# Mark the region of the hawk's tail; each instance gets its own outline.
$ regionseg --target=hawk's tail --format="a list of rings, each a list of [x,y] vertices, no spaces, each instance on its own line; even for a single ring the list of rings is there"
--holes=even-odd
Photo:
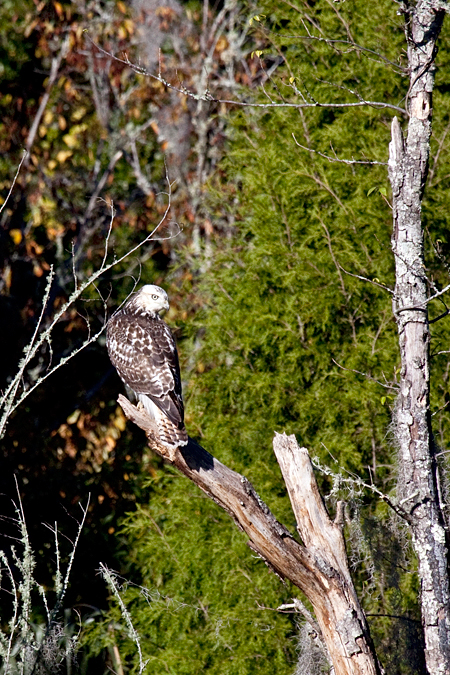
[[[138,398],[151,418],[155,421],[158,429],[159,437],[160,442],[169,449],[175,449],[181,446],[187,445],[188,441],[188,436],[184,426],[180,429],[172,422],[168,418],[150,398],[144,394],[138,394]]]

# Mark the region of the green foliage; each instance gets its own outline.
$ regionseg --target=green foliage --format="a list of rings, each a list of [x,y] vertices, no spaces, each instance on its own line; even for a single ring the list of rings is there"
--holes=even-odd
[[[274,430],[291,433],[336,471],[356,472],[389,493],[394,485],[395,441],[388,432],[399,364],[389,290],[394,284],[387,166],[376,164],[345,164],[337,159],[387,161],[391,117],[402,112],[381,106],[235,109],[226,117],[213,103],[207,117],[224,118],[209,134],[221,136],[224,124],[231,140],[200,212],[187,195],[199,168],[189,155],[192,137],[180,139],[188,149],[178,156],[181,179],[173,200],[184,224],[207,213],[221,225],[205,238],[204,255],[195,258],[189,229],[185,254],[171,276],[173,307],[168,322],[179,324],[188,431],[223,461],[247,475],[278,518],[294,532],[295,524],[270,444]],[[36,485],[45,482],[64,500],[92,488],[98,503],[91,519],[92,539],[107,557],[118,542],[122,546],[121,571],[130,581],[120,592],[139,638],[143,659],[152,673],[292,673],[296,656],[296,619],[274,611],[298,591],[282,584],[251,552],[229,518],[182,478],[149,457],[140,476],[136,476],[144,440],[129,429],[115,402],[119,382],[103,385],[109,366],[101,346],[59,377],[16,417],[8,443],[6,475],[16,463]],[[116,254],[129,249],[159,221],[166,204],[163,159],[165,132],[189,110],[187,126],[196,119],[189,100],[170,98],[163,88],[113,61],[103,73],[103,57],[85,39],[84,28],[103,47],[119,54],[138,42],[124,2],[87,3],[85,15],[78,4],[5,0],[1,5],[0,59],[5,87],[0,98],[1,189],[4,198],[47,83],[46,76],[66,34],[70,35],[70,49],[53,88],[32,149],[31,165],[2,216],[2,300],[18,326],[5,352],[14,356],[35,326],[44,273],[55,263],[59,283],[48,311],[56,310],[73,286],[71,243],[75,239],[79,276],[89,276],[103,257],[110,212],[100,203],[90,212],[89,200],[96,190],[118,207],[111,240]],[[248,10],[252,35],[246,72],[264,83],[264,91],[241,90],[240,97],[262,103],[359,103],[362,99],[402,107],[407,90],[402,22],[391,1],[335,3],[324,0],[300,5],[264,0]],[[352,513],[347,529],[356,579],[383,661],[392,675],[420,673],[416,569],[403,531],[393,528],[386,510],[370,493],[351,494],[320,476],[331,512],[337,497],[348,497]],[[444,37],[439,53],[430,188],[423,208],[427,231],[427,272],[437,289],[446,285],[449,248],[448,168],[448,40]],[[106,647],[113,670],[140,670],[136,644],[114,596],[104,622],[92,623],[85,647],[98,654]],[[179,244],[163,242],[115,270],[102,289],[114,307],[123,299],[140,269],[145,280],[161,282]],[[448,317],[433,325],[433,380],[432,401],[438,439],[444,449],[448,430]],[[54,336],[53,353],[64,354],[88,333],[83,310],[95,297],[86,293],[85,302],[62,320]],[[170,12],[158,15],[166,33],[179,31],[190,47],[181,50],[184,63],[200,51],[195,25]],[[145,195],[132,167],[133,154],[124,133],[142,125],[137,155],[151,188]],[[161,62],[189,87],[199,74],[179,65],[170,46]],[[114,539],[115,517],[137,499],[142,505],[125,520],[121,533]],[[228,45],[225,39],[215,53],[213,68],[224,68]],[[440,299],[430,305],[433,319],[446,310]],[[217,138],[207,159],[214,165],[220,152]],[[200,25],[203,15],[194,3],[188,10]],[[153,477],[145,494],[142,485],[147,468]],[[50,357],[46,351],[37,366],[45,371]],[[6,382],[11,367],[4,364],[1,379]],[[84,563],[90,574],[99,560]],[[231,222],[235,225],[223,235],[222,224]],[[125,153],[111,166],[118,149]],[[93,310],[98,324],[102,311]]]
[[[354,108],[260,108],[239,110],[232,115],[232,136],[220,179],[209,197],[211,211],[222,217],[227,210],[235,219],[235,234],[227,240],[217,238],[212,254],[205,250],[204,274],[186,285],[187,309],[194,301],[199,310],[182,328],[189,339],[181,344],[189,432],[228,465],[246,474],[276,515],[290,527],[295,527],[270,443],[274,430],[295,433],[300,442],[338,471],[352,471],[390,492],[394,486],[395,440],[388,434],[399,362],[391,303],[394,274],[390,247],[391,215],[387,167],[377,164],[345,164],[337,158],[387,162],[391,118],[400,112],[376,105]],[[273,630],[263,632],[256,603],[275,608],[286,594],[281,585],[246,551],[242,535],[184,479],[157,473],[159,499],[130,517],[125,526],[132,566],[152,598],[147,600],[139,589],[129,589],[124,595],[154,672],[264,672],[267,661],[275,672],[292,672],[292,625],[283,617],[272,615]],[[268,81],[259,102],[277,101],[353,103],[362,99],[402,106],[407,87],[407,74],[403,69],[404,34],[394,6],[391,2],[342,4],[338,8],[325,1],[303,8],[269,2],[261,2],[252,22],[257,55],[269,66],[282,53],[284,61]],[[390,523],[389,514],[367,494],[356,498],[357,511],[349,527],[360,521],[357,538],[351,536],[356,582],[368,612],[381,658],[393,673],[422,673],[417,577],[405,535]],[[430,241],[437,235],[445,248],[448,212],[445,195],[434,192],[424,211],[430,223]],[[439,94],[442,112],[436,114],[436,142],[442,139],[448,105],[446,92]],[[434,178],[446,184],[445,164],[437,158]],[[429,255],[436,283],[443,285],[446,276]],[[433,389],[433,405],[440,407],[444,393]],[[441,382],[444,363],[436,363],[434,376]],[[446,63],[448,46],[441,45],[441,60]],[[443,413],[439,422],[445,430],[449,415]],[[132,658],[132,644],[122,649]],[[248,655],[263,654],[260,663]],[[322,478],[324,490],[330,479]]]
[[[140,639],[143,661],[148,661],[148,673],[195,673],[205,671],[216,673],[289,672],[295,657],[295,637],[291,620],[269,609],[291,598],[292,588],[283,587],[280,582],[246,546],[242,536],[232,525],[228,516],[179,476],[170,475],[152,480],[152,492],[155,496],[148,507],[141,507],[125,524],[127,539],[137,542],[130,551],[130,562],[140,573],[140,586],[125,584],[123,598]],[[120,609],[116,607],[107,621],[113,622],[122,660],[128,663],[137,662],[137,649],[133,640],[124,640],[128,630]],[[106,644],[100,640],[97,646]]]

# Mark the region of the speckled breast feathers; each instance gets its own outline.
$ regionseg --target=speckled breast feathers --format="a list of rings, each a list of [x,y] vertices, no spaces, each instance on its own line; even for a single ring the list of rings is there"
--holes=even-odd
[[[169,327],[160,318],[158,313],[144,309],[134,296],[124,307],[110,318],[107,328],[107,346],[110,358],[123,382],[128,386],[157,424],[161,443],[172,448],[187,444],[187,436],[184,426],[184,412],[178,356],[174,339]]]

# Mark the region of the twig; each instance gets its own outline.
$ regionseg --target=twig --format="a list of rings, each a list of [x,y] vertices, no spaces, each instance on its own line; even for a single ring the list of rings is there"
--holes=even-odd
[[[447,310],[436,317],[432,319],[429,319],[429,324],[435,323],[436,322],[444,318],[450,314],[450,309],[445,309]]]
[[[355,485],[360,488],[369,489],[382,499],[397,515],[408,522],[410,522],[410,516],[402,507],[402,502],[395,504],[388,495],[382,492],[373,484],[367,483],[357,476],[349,471],[344,469],[348,473],[350,477],[344,477],[341,473],[337,474],[327,467],[323,467],[317,458],[311,458],[311,461],[314,467],[322,473],[345,483]],[[407,499],[412,499],[415,495],[413,495]]]
[[[135,643],[138,651],[139,659],[139,674],[142,675],[149,660],[145,661],[143,659],[140,639],[139,635],[134,627],[130,614],[124,602],[123,601],[116,583],[116,576],[114,572],[110,570],[102,563],[100,563],[100,571],[104,579],[112,591],[118,602],[120,607],[121,613],[127,625],[130,636]]]
[[[339,263],[339,266],[343,272],[350,276],[357,278],[363,281],[366,281],[387,291],[392,294],[394,293],[393,289],[373,280],[354,273],[352,273],[346,270]]]
[[[296,612],[301,613],[319,636],[323,635],[317,622],[313,617],[311,613],[301,601],[301,600],[297,598],[293,598],[292,603],[280,605],[277,609],[277,611],[283,611],[292,609]]]
[[[28,165],[30,156],[30,152],[43,115],[46,107],[49,100],[52,88],[56,80],[62,60],[67,55],[70,44],[70,37],[68,33],[64,40],[57,56],[53,57],[46,90],[42,98],[37,112],[29,132],[26,144],[26,148],[28,155],[25,164],[26,168]]]
[[[383,162],[372,160],[354,160],[342,159],[335,157],[331,157],[317,150],[303,146],[297,140],[294,133],[291,134],[297,146],[311,153],[317,154],[322,157],[326,159],[330,162],[337,162],[352,165],[358,164],[369,165],[383,165],[387,166],[387,162]]]
[[[150,78],[161,83],[167,88],[196,100],[247,107],[267,109],[272,108],[291,108],[296,109],[311,108],[342,109],[368,106],[378,109],[391,109],[406,115],[408,114],[405,109],[395,105],[379,101],[362,100],[351,103],[325,103],[316,101],[312,103],[289,103],[285,102],[281,103],[260,103],[216,98],[211,95],[208,89],[202,94],[196,94],[183,86],[177,87],[162,77],[161,72],[157,75],[151,73],[145,68],[132,63],[128,58],[124,59],[119,58],[97,45],[89,36],[87,36],[93,45],[101,52],[120,63],[128,66],[135,72]]]
[[[310,33],[304,23],[304,26],[308,33],[308,35],[280,35],[284,39],[311,40],[319,42],[323,42],[332,46],[336,44],[343,44],[348,45],[359,51],[369,53],[374,55],[381,59],[385,63],[393,66],[399,70],[402,75],[407,75],[406,67],[405,69],[397,63],[390,60],[378,52],[369,48],[363,46],[356,43],[352,40],[338,39],[331,39],[315,36]],[[276,31],[264,27],[264,31],[268,33],[276,33]],[[339,53],[349,53],[340,51]]]
[[[396,385],[389,385],[381,382],[375,378],[374,378],[367,373],[362,372],[354,369],[347,368],[338,363],[333,357],[332,359],[333,363],[340,368],[348,372],[353,372],[353,373],[361,375],[366,378],[380,385],[381,386],[390,389],[397,390],[400,388]]]
[[[140,242],[119,258],[114,258],[111,263],[106,263],[108,251],[109,234],[107,235],[103,260],[98,270],[91,275],[84,283],[77,287],[54,316],[49,326],[37,337],[40,324],[47,304],[54,272],[51,268],[46,288],[41,315],[31,341],[24,349],[24,355],[19,365],[19,370],[0,400],[0,407],[3,407],[3,412],[0,422],[0,439],[3,434],[9,417],[20,404],[43,382],[58,369],[64,365],[86,347],[97,339],[104,331],[106,327],[106,317],[100,330],[83,342],[81,346],[62,359],[57,364],[35,382],[33,386],[23,391],[22,395],[16,400],[16,396],[26,367],[35,356],[42,345],[49,340],[54,327],[67,311],[70,306],[80,297],[85,290],[110,269],[119,264],[138,250],[147,243],[156,240],[154,236],[166,220],[171,206],[171,186],[167,173],[166,178],[168,185],[168,204],[159,222],[151,232]],[[111,216],[110,229],[112,226],[114,208],[111,204]]]
[[[0,214],[1,214],[5,207],[11,195],[13,190],[20,171],[21,167],[28,155],[28,152],[25,150],[22,158],[20,162],[13,180],[9,191],[4,202],[3,203],[0,208]]]
[[[82,519],[78,524],[78,528],[64,577],[61,581],[59,562],[59,551],[56,524],[54,532],[56,543],[57,565],[57,598],[54,606],[49,616],[46,630],[42,638],[36,653],[35,661],[29,675],[34,675],[40,659],[40,655],[50,634],[53,629],[67,590],[70,576],[76,551],[87,514],[90,502],[90,495],[89,493],[85,509],[80,503],[82,514]],[[42,594],[45,602],[45,593]]]

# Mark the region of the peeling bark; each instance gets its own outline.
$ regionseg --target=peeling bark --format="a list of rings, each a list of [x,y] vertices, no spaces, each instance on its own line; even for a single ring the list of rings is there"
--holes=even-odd
[[[392,246],[395,258],[396,280],[393,309],[398,328],[401,363],[400,390],[395,413],[395,431],[399,449],[399,491],[410,514],[414,549],[418,559],[421,584],[421,602],[427,670],[432,675],[450,674],[450,598],[447,560],[448,556],[445,521],[440,509],[437,486],[438,482],[438,470],[432,436],[429,403],[429,350],[430,336],[427,305],[427,282],[424,264],[424,245],[421,218],[421,203],[428,170],[436,47],[445,12],[443,1],[419,0],[414,6],[405,4],[405,24],[410,72],[410,84],[408,96],[410,117],[405,141],[397,118],[393,119],[389,163],[389,176],[393,193],[393,225]]]
[[[288,579],[302,590],[313,606],[321,633],[336,675],[381,675],[382,671],[377,661],[364,614],[360,606],[349,571],[341,524],[330,519],[321,498],[307,450],[299,447],[294,436],[275,434],[274,450],[282,471],[303,543],[296,541],[290,532],[277,520],[246,478],[225,466],[190,438],[188,445],[170,452],[160,444],[153,423],[144,411],[137,408],[121,395],[118,400],[128,418],[145,431],[151,448],[175,466],[213,500],[232,516],[238,527],[246,533],[249,545],[280,577]]]

